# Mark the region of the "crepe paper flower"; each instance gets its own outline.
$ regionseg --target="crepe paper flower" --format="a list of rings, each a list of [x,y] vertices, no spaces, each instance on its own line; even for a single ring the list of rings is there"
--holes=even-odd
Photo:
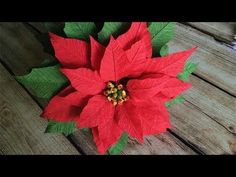
[[[168,112],[164,103],[171,100],[187,89],[191,87],[191,84],[181,80],[176,76],[183,71],[185,63],[188,58],[197,48],[193,48],[188,50],[175,53],[162,57],[158,57],[152,58],[152,48],[151,37],[145,22],[134,22],[128,31],[115,39],[111,36],[107,46],[102,45],[90,36],[90,43],[78,39],[66,38],[50,33],[51,42],[55,51],[55,55],[61,65],[60,71],[69,79],[70,85],[53,97],[45,109],[42,115],[43,117],[54,121],[65,122],[76,122],[77,128],[91,128],[94,140],[97,146],[99,153],[103,154],[113,145],[118,141],[123,132],[136,139],[142,143],[145,135],[155,135],[164,132],[171,127]]]

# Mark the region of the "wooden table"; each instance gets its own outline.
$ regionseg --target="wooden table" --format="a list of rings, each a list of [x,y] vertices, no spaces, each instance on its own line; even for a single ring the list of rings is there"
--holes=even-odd
[[[178,23],[175,32],[175,38],[169,42],[170,52],[174,52],[180,50],[189,48],[193,46],[199,46],[197,51],[189,60],[199,63],[198,69],[194,73],[189,79],[194,86],[184,94],[186,101],[182,104],[178,104],[171,107],[169,111],[173,128],[166,133],[156,136],[146,136],[144,144],[138,144],[135,140],[129,139],[128,146],[123,150],[122,154],[218,154],[236,154],[236,51],[232,50],[230,46],[233,39],[234,30],[236,23]],[[0,23],[0,154],[97,154],[96,148],[90,134],[85,132],[79,131],[67,137],[61,134],[44,134],[47,122],[39,116],[43,108],[47,103],[43,100],[32,96],[31,91],[27,90],[17,83],[13,76],[26,74],[31,68],[38,65],[46,58],[51,57],[44,52],[41,43],[38,41],[36,36],[46,31],[41,23]]]

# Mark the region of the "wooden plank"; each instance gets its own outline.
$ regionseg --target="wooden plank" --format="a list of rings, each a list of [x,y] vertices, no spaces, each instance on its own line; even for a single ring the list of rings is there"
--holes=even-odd
[[[43,24],[43,22],[28,22],[28,24],[34,27],[34,28],[42,33],[47,33],[47,30]]]
[[[193,145],[198,147],[202,151],[208,154],[231,154],[235,153],[234,146],[235,139],[234,135],[236,122],[234,117],[235,113],[235,98],[196,77],[192,76],[191,79],[194,87],[184,94],[187,100],[186,105],[176,105],[170,109],[171,117],[173,124],[173,131],[188,142],[190,141]],[[210,78],[217,72],[212,71],[211,65],[214,64],[217,68],[219,73],[222,73],[233,78],[232,68],[225,68],[225,61],[222,63],[220,59],[234,62],[235,53],[223,45],[221,45],[212,38],[207,35],[204,35],[200,32],[182,25],[178,24],[176,32],[177,36],[169,45],[171,51],[176,51],[182,49],[187,49],[197,42],[201,44],[202,49],[195,54],[191,59],[195,61],[199,58],[204,61],[201,61],[198,69],[195,73],[201,76],[201,72],[205,69],[203,74],[208,73],[212,74],[204,76],[212,82],[215,77]],[[214,61],[215,53],[216,53],[219,59]],[[210,53],[215,50],[216,52]],[[210,57],[211,61],[208,61]],[[219,81],[215,82],[219,84]],[[209,48],[214,48],[210,50]]]
[[[236,56],[236,52],[223,44],[218,42],[212,37],[188,26],[178,23],[175,32],[175,39],[169,42],[170,52],[175,52],[175,51],[187,49],[193,46],[199,46],[198,51],[191,58],[192,61],[199,62],[199,67],[195,73],[199,76],[209,81],[219,87],[236,96],[236,59],[235,61]],[[38,30],[42,30],[42,32],[45,32],[43,25],[39,23],[31,23],[31,25],[34,25]],[[224,27],[231,30],[234,23],[226,23],[231,27]],[[205,25],[212,26],[212,25],[208,23],[204,23]],[[223,29],[224,24],[223,26],[219,29]],[[215,23],[215,29],[217,26]]]
[[[139,144],[136,140],[131,139],[130,138],[126,147],[121,153],[121,154],[126,155],[133,155],[137,154],[144,155],[175,155],[192,155],[197,154],[193,151],[178,139],[168,132],[155,136],[146,136],[143,144]],[[83,150],[86,154],[92,155],[96,155],[98,154],[94,143],[91,134],[92,133],[79,131],[77,132],[76,132],[73,140],[77,143],[82,147],[84,147]],[[84,140],[86,139],[87,141]]]
[[[233,38],[236,33],[236,22],[187,22],[185,23],[203,32],[212,36],[216,39],[223,42],[231,45],[233,40]]]
[[[26,28],[22,28],[21,30],[18,29],[19,25],[19,23],[1,23],[0,26],[0,42],[1,40],[0,47],[1,51],[0,54],[0,58],[6,58],[10,57],[15,59],[14,62],[8,62],[8,60],[5,61],[5,64],[11,68],[15,68],[15,71],[16,75],[19,74],[25,73],[31,69],[33,67],[37,66],[45,59],[50,57],[49,55],[43,52],[43,48],[41,44],[38,43],[36,38],[35,38],[31,32],[30,34]],[[26,34],[29,37],[25,37]],[[17,53],[14,51],[17,50]],[[31,59],[34,58],[34,60]]]
[[[236,98],[233,97],[213,86],[194,76],[190,76],[190,82],[192,83],[193,87],[183,94],[187,101],[183,104],[173,105],[169,110],[171,115],[171,119],[173,124],[173,131],[179,135],[187,141],[190,141],[196,145],[199,149],[207,154],[234,154],[235,152],[229,148],[229,144],[236,141],[235,131],[236,129],[236,121],[235,117],[236,113]]]
[[[44,133],[47,121],[39,117],[42,110],[38,106],[27,93],[10,75],[4,68],[0,63],[0,136],[0,154],[56,154],[79,155],[78,151],[72,145],[63,135],[49,134]]]
[[[192,28],[188,26],[184,25],[178,23],[176,27],[175,34],[175,38],[169,42],[170,53],[190,48],[194,46],[199,46],[196,53],[191,56],[190,60],[194,62],[199,63],[199,65],[197,69],[194,73],[204,79],[223,89],[224,90],[233,95],[236,96],[236,51],[235,51],[220,43],[216,41],[211,37]]]
[[[28,52],[27,49],[31,43],[23,42],[25,39],[23,38],[27,38],[26,42],[27,41],[34,41],[34,43],[37,43],[36,39],[33,36],[30,31],[29,31],[20,23],[1,24],[0,27],[0,46],[5,45],[3,50],[0,51],[0,56],[5,56],[1,59],[4,61],[14,74],[22,74],[21,72],[25,73],[27,68],[31,67],[37,64],[41,57],[35,59],[34,55],[28,56]],[[132,150],[132,154],[138,153],[149,154],[153,153],[160,154],[196,154],[191,149],[186,146],[179,140],[174,137],[168,133],[164,134],[159,137],[155,137],[151,138],[154,143],[152,144],[146,144],[142,146],[132,143]],[[92,139],[87,138],[89,135],[84,135],[79,131],[70,137],[77,143],[78,143],[81,148],[88,154],[96,154],[95,147]],[[20,53],[24,52],[24,56],[33,63],[24,62],[25,58],[17,56],[20,51]],[[24,63],[19,66],[18,63],[16,63],[16,60],[22,61]],[[32,53],[39,49],[37,48],[32,47],[31,50]],[[19,40],[18,33],[24,33]],[[159,141],[160,137],[164,137],[165,141]],[[15,43],[14,50],[11,45],[11,42]],[[12,50],[10,51],[15,53],[13,54],[9,54],[8,50]],[[124,154],[131,152],[131,150],[127,151],[127,153],[125,149]],[[18,30],[16,31],[14,30],[12,26]],[[24,43],[23,47],[20,43]],[[134,150],[139,148],[139,151]],[[41,51],[42,53],[41,47],[39,47]],[[43,103],[40,100],[39,103]],[[18,67],[21,67],[20,70]],[[38,44],[34,44],[37,46]],[[163,148],[156,148],[161,147]]]

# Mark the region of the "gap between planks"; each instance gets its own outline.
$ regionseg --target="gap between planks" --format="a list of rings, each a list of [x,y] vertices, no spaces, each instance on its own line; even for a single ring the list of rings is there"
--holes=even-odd
[[[80,154],[70,143],[65,137],[59,134],[58,135],[54,134],[45,134],[44,131],[47,121],[39,117],[41,110],[38,106],[13,78],[4,67],[0,63],[0,135],[0,154],[8,155],[12,155],[16,154],[21,155],[31,155],[35,154],[42,155],[57,154],[78,155]]]
[[[182,22],[182,23],[200,31],[215,38],[218,42],[224,43],[228,46],[232,48],[232,42],[234,41],[234,37],[236,34],[236,22]]]
[[[159,136],[154,136],[148,137],[149,140],[144,141],[149,143],[150,144],[146,143],[142,146],[134,143],[129,143],[127,147],[123,152],[125,154],[138,154],[136,153],[145,154],[196,154],[196,153],[186,146],[180,141],[167,132]],[[15,54],[13,54],[3,50],[0,54],[5,56],[8,58],[3,58],[6,62],[9,68],[16,74],[25,73],[25,69],[30,67],[30,66],[26,60],[25,63],[26,61],[25,67],[18,68],[16,63],[13,63],[17,60],[22,60],[22,58],[17,55],[17,52],[19,52],[25,51],[27,56],[28,52],[23,48],[19,51],[18,50],[21,45],[17,47],[16,46]],[[80,137],[83,135],[80,130],[73,135],[71,135],[73,141],[75,140],[82,146],[80,146],[84,151],[87,154],[97,154],[93,141],[88,139],[87,135],[83,136],[85,137]],[[26,32],[25,37],[25,39],[27,35],[27,40],[33,40],[31,41],[25,41],[24,44],[27,49],[28,44],[33,42],[32,41],[36,42],[35,38],[31,38],[32,36],[28,30],[25,30],[21,24],[16,24],[17,26],[17,32],[12,33],[11,35],[15,36],[16,38],[14,42],[17,43],[18,37],[18,35],[14,33],[19,33],[20,29]],[[10,50],[12,46],[11,44],[10,46],[6,44],[5,46],[5,50]],[[37,50],[41,50],[42,53],[42,46],[41,48],[36,46],[32,50],[32,51]],[[36,59],[32,57],[31,57],[27,57],[27,58],[32,61]],[[4,35],[2,40],[4,40],[5,39],[3,38],[8,36]],[[42,61],[42,58],[38,57],[39,61],[41,59]],[[35,63],[31,63],[29,64],[36,65]],[[2,26],[2,31],[4,28],[4,26]],[[86,147],[82,147],[83,144]],[[1,34],[4,34],[4,30],[3,33]],[[36,62],[38,62],[37,59]]]
[[[212,97],[214,98],[213,100],[214,104],[217,104],[216,100],[221,103],[220,106],[224,106],[225,110],[227,107],[227,106],[226,102],[220,102],[223,98],[223,100],[225,99],[224,97],[228,98],[228,101],[233,101],[233,106],[231,106],[231,110],[230,110],[227,110],[228,114],[225,114],[231,119],[227,125],[225,125],[222,123],[221,122],[225,120],[217,120],[217,115],[220,114],[222,117],[222,119],[224,115],[221,115],[219,111],[217,113],[217,111],[213,110],[213,114],[214,113],[216,112],[216,117],[215,115],[212,115],[210,116],[204,112],[208,112],[207,111],[203,112],[205,115],[211,119],[217,124],[222,127],[231,134],[234,134],[235,128],[234,129],[236,122],[232,120],[234,120],[234,119],[233,115],[236,113],[232,110],[234,110],[234,104],[236,107],[235,99],[232,98],[227,95],[228,94],[234,97],[234,95],[224,90],[220,87],[216,85],[209,81],[207,79],[211,78],[209,77],[208,76],[206,80],[198,74],[200,72],[196,72],[198,73],[193,75],[197,77],[198,78],[203,80],[208,83],[206,84],[211,84],[207,87],[210,88],[215,89],[216,95],[221,95],[220,99],[216,99],[216,96]],[[185,139],[185,141],[183,138],[172,131],[172,133],[180,139],[181,137],[182,141],[183,141],[187,142],[188,146],[195,147],[194,149],[195,149],[198,153],[203,154],[205,153],[193,143]],[[192,32],[192,29],[187,28],[185,25],[177,24],[177,34],[178,36],[178,32],[182,30],[183,31],[187,29],[191,33],[196,32],[194,33],[200,36],[203,34],[198,34],[199,32],[195,30],[195,31]],[[235,153],[230,151],[232,150],[227,149],[227,142],[226,144],[225,146],[226,150],[224,151],[228,151],[230,153]],[[217,47],[222,47],[222,45],[219,46],[219,43],[216,41],[212,41],[214,45],[214,42],[217,43]],[[179,42],[178,39],[175,43],[175,40],[173,45],[170,46],[177,46],[175,45]],[[225,51],[224,52],[224,53],[228,52],[226,47],[224,46],[223,46]],[[201,105],[204,104],[200,101],[197,103]],[[188,43],[190,38],[188,35],[187,35]],[[196,100],[200,100],[196,98],[199,98],[199,95],[194,99]],[[213,87],[216,87],[221,90],[219,91]],[[227,141],[229,142],[233,141],[235,141],[231,139]],[[209,37],[205,35],[206,36],[204,36],[207,40]],[[195,87],[196,85],[196,88],[198,84],[197,84],[193,86]],[[203,95],[200,95],[200,97],[201,99]],[[203,42],[204,44],[204,41],[205,40],[201,39]],[[199,109],[199,107],[196,107],[196,109]],[[214,118],[210,117],[212,116],[215,116]],[[223,93],[226,92],[227,94]],[[234,137],[230,137],[233,138],[234,140]],[[173,48],[170,49],[173,50]],[[231,51],[230,51],[231,53],[233,52]],[[201,108],[200,111],[202,111]],[[42,31],[42,26],[41,29]],[[195,77],[190,77],[193,78]],[[219,92],[222,91],[224,92]],[[192,94],[191,92],[190,95]]]
[[[207,118],[201,111],[197,110],[193,107],[193,110],[189,109],[191,110],[186,109],[187,106],[192,106],[187,104],[186,107],[180,108],[182,109],[177,109],[178,107],[176,106],[172,108],[171,107],[171,112],[174,113],[174,122],[176,126],[177,124],[177,129],[173,130],[179,134],[183,135],[187,142],[189,142],[189,139],[198,144],[200,140],[201,145],[200,149],[204,149],[204,152],[211,153],[230,153],[231,151],[227,148],[228,144],[224,142],[225,143],[221,144],[217,140],[225,137],[229,139],[231,139],[230,138],[227,133],[224,132],[219,126],[211,121],[208,120],[208,116]],[[204,127],[204,125],[198,126],[196,127],[198,128],[192,127],[193,129],[195,128],[194,133],[199,134],[198,137],[194,136],[193,132],[189,132],[190,128],[188,126],[190,126],[190,127],[195,124],[199,124],[199,122],[193,122],[196,120],[194,119],[188,115],[187,116],[183,114],[183,110],[189,111],[190,113],[198,116],[201,117],[203,124],[206,119],[211,126],[212,124],[212,127],[216,126],[224,136],[220,136],[219,134],[216,134],[218,138],[215,141],[207,134],[207,138],[204,139],[199,132],[199,131],[202,126]],[[212,141],[214,142],[208,143],[204,144],[206,140],[208,141]],[[215,149],[214,147],[218,142],[220,144]],[[187,117],[191,124],[185,120]],[[187,122],[184,125],[183,122]],[[233,143],[231,141],[231,147]],[[186,124],[187,128],[187,130],[185,126]],[[184,130],[186,132],[181,132]],[[204,85],[206,84],[203,81]],[[177,111],[177,112],[174,111],[178,110]],[[218,114],[218,112],[215,113]],[[202,130],[205,131],[207,130]]]

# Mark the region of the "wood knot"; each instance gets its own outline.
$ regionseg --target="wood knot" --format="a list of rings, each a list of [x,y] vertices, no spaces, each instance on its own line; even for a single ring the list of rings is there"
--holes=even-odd
[[[236,140],[232,140],[228,142],[229,146],[230,149],[233,154],[236,155]]]
[[[0,116],[3,117],[9,117],[11,115],[11,111],[7,108],[5,107],[1,109],[0,112]]]
[[[236,133],[236,126],[230,126],[228,127],[230,132],[235,133]]]

